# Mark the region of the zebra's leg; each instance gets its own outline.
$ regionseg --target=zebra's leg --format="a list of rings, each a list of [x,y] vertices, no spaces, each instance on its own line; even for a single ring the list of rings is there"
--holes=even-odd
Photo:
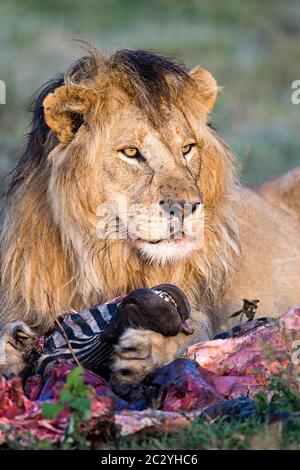
[[[0,374],[11,375],[18,375],[26,366],[24,357],[27,352],[32,349],[37,339],[36,333],[25,323],[21,321],[14,321],[6,324],[0,327]]]

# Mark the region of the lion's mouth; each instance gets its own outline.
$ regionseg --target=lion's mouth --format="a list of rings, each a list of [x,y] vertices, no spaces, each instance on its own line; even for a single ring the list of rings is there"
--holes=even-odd
[[[170,237],[171,238],[164,239],[152,240],[148,240],[140,238],[137,241],[150,244],[152,245],[163,244],[181,244],[188,243],[194,241],[192,238],[183,233],[180,233]]]
[[[138,251],[144,257],[148,258],[154,262],[164,262],[175,258],[177,259],[191,256],[193,252],[202,248],[202,243],[197,241],[197,238],[192,238],[185,234],[179,238],[175,238],[149,239],[144,239],[140,238],[131,241],[132,243],[132,247]]]

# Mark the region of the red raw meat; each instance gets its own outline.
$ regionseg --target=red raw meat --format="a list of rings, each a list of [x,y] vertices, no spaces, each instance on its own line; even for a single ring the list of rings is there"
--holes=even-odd
[[[39,395],[39,400],[34,401],[26,397],[22,386],[21,379],[18,377],[8,380],[0,376],[0,426],[6,428],[7,431],[0,430],[0,444],[4,443],[7,438],[12,439],[20,439],[26,442],[24,433],[29,432],[34,437],[40,440],[48,440],[51,442],[58,442],[63,440],[65,431],[69,421],[70,413],[65,409],[54,419],[48,420],[43,418],[41,410],[41,405],[43,401],[50,401],[57,402],[59,398],[59,392],[64,385],[67,377],[73,367],[71,363],[61,362],[52,371],[50,376]],[[89,430],[95,428],[99,421],[108,428],[114,421],[114,410],[115,398],[108,384],[100,377],[87,370],[85,373],[85,383],[92,386],[93,390],[91,397],[91,408],[92,416],[88,426]],[[37,394],[37,383],[40,390],[40,383],[37,375],[27,381],[27,393],[31,396]]]
[[[219,339],[195,345],[189,348],[187,357],[196,360],[200,367],[206,371],[206,378],[223,398],[234,398],[242,395],[253,396],[262,388],[266,386],[268,379],[270,375],[280,371],[283,367],[287,367],[291,365],[290,356],[291,344],[285,334],[283,329],[275,325],[268,325],[259,327],[245,335],[237,338]]]

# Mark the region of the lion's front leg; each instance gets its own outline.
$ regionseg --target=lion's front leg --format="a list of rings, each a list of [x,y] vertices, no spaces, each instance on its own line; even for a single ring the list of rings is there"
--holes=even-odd
[[[21,321],[15,321],[1,326],[0,331],[0,374],[11,375],[9,374],[17,375],[26,367],[26,363],[24,357],[26,353],[31,349],[37,340],[37,335],[28,325]]]
[[[197,311],[188,321],[195,332],[191,335],[187,335],[182,332],[175,336],[165,336],[150,330],[128,328],[121,337],[115,349],[112,370],[114,378],[119,382],[128,383],[137,383],[155,369],[166,365],[185,352],[188,347],[193,344],[210,339],[213,335],[213,329],[209,318]]]

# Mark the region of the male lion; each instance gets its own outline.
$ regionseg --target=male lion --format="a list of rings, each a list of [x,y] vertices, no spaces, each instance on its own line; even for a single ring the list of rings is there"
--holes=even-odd
[[[170,361],[190,344],[213,337],[217,329],[222,308],[224,312],[240,308],[242,298],[260,298],[263,314],[278,315],[300,299],[298,268],[300,261],[299,222],[299,204],[278,203],[275,191],[266,187],[257,191],[239,186],[235,174],[235,157],[208,123],[208,116],[214,106],[217,94],[217,83],[208,71],[199,66],[188,72],[182,64],[149,52],[122,50],[107,58],[92,47],[89,54],[74,65],[67,74],[47,83],[35,101],[32,129],[28,137],[26,149],[12,174],[6,197],[5,212],[1,242],[1,300],[0,317],[4,333],[11,322],[22,321],[34,330],[43,333],[51,326],[59,313],[73,309],[79,310],[135,289],[165,283],[175,284],[187,294],[192,307],[191,324],[195,332],[189,336],[180,333],[174,337],[165,337],[153,331],[128,329],[122,336],[116,349],[114,372],[119,380],[138,381],[149,371]],[[118,227],[125,227],[125,217],[133,218],[139,227],[139,238],[126,231],[126,237],[98,237],[99,207],[115,205],[116,199],[125,199],[128,207],[141,202],[150,212],[118,213]],[[160,223],[161,205],[181,207],[172,219],[182,217],[185,204],[190,204],[190,211],[184,214],[184,228],[179,237],[166,237],[167,227]],[[204,203],[204,242],[189,236]],[[108,230],[112,236],[117,227],[108,223]],[[157,223],[154,237],[149,228]],[[232,293],[228,290],[235,272]]]

